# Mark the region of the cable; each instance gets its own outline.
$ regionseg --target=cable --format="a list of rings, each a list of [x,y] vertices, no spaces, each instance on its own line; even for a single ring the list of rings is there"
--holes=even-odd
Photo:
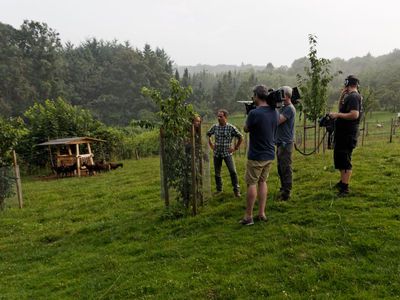
[[[295,150],[299,152],[301,154],[305,156],[308,156],[314,154],[318,149],[324,140],[326,135],[329,132],[327,131],[326,131],[321,140],[317,146],[312,152],[308,153],[301,151],[297,146],[295,142],[294,144]]]

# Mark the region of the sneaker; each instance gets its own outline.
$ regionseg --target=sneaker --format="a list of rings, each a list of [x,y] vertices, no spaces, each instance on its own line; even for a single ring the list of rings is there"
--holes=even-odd
[[[268,218],[264,215],[265,216],[260,216],[260,215],[256,217],[256,220],[262,222],[268,222]]]
[[[253,218],[248,218],[250,219],[244,218],[243,219],[239,221],[239,224],[248,226],[253,225],[254,225],[254,223]]]
[[[240,191],[234,191],[234,195],[236,198],[240,198],[241,196],[241,195]]]

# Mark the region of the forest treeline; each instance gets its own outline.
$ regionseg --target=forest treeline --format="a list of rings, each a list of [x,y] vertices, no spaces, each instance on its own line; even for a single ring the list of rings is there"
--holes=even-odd
[[[265,67],[245,65],[239,67],[229,66],[202,66],[179,68],[168,55],[165,50],[146,45],[143,49],[136,48],[127,42],[105,41],[91,38],[76,46],[68,42],[63,44],[57,32],[46,24],[33,21],[25,21],[18,30],[7,24],[0,23],[0,113],[3,117],[20,116],[35,103],[44,103],[46,99],[56,99],[60,97],[69,103],[88,110],[98,119],[108,125],[127,125],[133,120],[153,120],[156,106],[141,94],[141,89],[144,85],[167,93],[170,77],[178,78],[183,86],[192,86],[193,93],[188,100],[201,115],[212,115],[218,107],[224,107],[233,112],[243,111],[243,107],[236,101],[248,100],[251,95],[251,88],[258,83],[263,83],[270,87],[276,88],[283,85],[297,86],[296,75],[303,74],[308,61],[306,57],[295,60],[290,67],[284,66],[276,67],[271,63],[267,63]],[[400,107],[400,50],[396,49],[389,54],[377,57],[369,55],[345,60],[338,58],[332,59],[330,64],[332,74],[342,71],[342,75],[336,76],[329,85],[329,100],[332,104],[337,98],[344,76],[350,74],[357,74],[361,81],[362,88],[368,88],[369,95],[373,95],[376,101],[376,108],[398,111]]]

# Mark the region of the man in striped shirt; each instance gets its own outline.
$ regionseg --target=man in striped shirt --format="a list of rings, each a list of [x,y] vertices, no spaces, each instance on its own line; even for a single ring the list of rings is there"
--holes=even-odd
[[[210,147],[214,152],[214,158],[215,180],[217,193],[222,191],[222,180],[221,175],[222,161],[224,161],[229,171],[233,188],[234,194],[236,197],[240,197],[240,186],[239,186],[237,174],[232,154],[233,153],[238,150],[243,139],[243,136],[235,126],[227,122],[228,112],[224,109],[220,109],[217,114],[218,124],[214,124],[207,132],[208,140]],[[232,142],[233,138],[237,138],[236,144],[232,147]],[[214,143],[211,138],[214,134]]]

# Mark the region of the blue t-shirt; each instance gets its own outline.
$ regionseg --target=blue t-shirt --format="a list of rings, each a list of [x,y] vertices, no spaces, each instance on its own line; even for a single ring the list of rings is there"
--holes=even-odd
[[[277,132],[277,136],[276,140],[277,144],[288,143],[292,143],[294,140],[294,131],[295,119],[296,111],[293,105],[291,103],[290,105],[284,106],[281,108],[279,112],[286,118],[286,121],[282,123],[278,126]]]
[[[268,106],[262,106],[255,109],[251,110],[248,116],[246,121],[246,125],[248,129],[250,134],[250,138],[248,154],[248,159],[260,161],[271,160],[275,159],[275,141],[276,133],[278,125],[279,117],[279,113],[275,109]]]

